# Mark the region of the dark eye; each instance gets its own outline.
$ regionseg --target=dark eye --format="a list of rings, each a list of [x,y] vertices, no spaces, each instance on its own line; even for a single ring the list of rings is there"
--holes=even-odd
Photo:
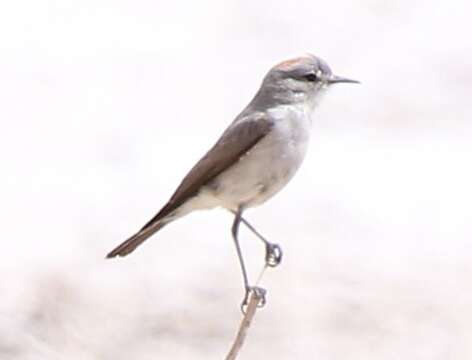
[[[304,76],[305,80],[312,82],[316,81],[318,80],[318,76],[317,75],[313,73],[310,73]]]

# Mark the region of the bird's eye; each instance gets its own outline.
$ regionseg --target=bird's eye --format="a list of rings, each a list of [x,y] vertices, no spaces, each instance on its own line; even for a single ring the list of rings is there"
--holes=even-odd
[[[308,81],[313,82],[318,80],[318,76],[317,75],[313,73],[310,73],[306,75],[305,74],[304,79]]]

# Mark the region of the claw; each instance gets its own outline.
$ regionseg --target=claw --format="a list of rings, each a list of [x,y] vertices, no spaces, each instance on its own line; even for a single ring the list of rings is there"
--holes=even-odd
[[[260,300],[257,306],[258,308],[262,308],[266,303],[266,295],[267,291],[263,288],[255,286],[254,287],[250,286],[252,287],[247,287],[246,290],[244,298],[241,304],[241,310],[244,316],[246,313],[246,308],[249,302],[249,299],[251,292],[254,292]]]
[[[283,252],[281,248],[278,244],[267,243],[266,246],[266,255],[265,257],[266,265],[270,267],[275,267],[279,265],[281,263],[283,255]]]

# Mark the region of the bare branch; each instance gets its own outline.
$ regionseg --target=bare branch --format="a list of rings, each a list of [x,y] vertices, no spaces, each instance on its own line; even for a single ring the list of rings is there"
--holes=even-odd
[[[246,312],[241,322],[237,335],[229,353],[226,358],[226,360],[235,360],[239,352],[242,347],[247,334],[249,328],[256,312],[259,304],[264,300],[264,292],[258,291],[256,287],[256,291],[252,291],[250,299],[247,307]]]

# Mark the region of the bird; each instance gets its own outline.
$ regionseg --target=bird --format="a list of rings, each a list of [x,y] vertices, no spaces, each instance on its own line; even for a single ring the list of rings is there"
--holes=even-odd
[[[358,81],[334,75],[326,61],[312,54],[305,54],[284,61],[271,68],[265,76],[259,89],[251,101],[227,128],[214,145],[195,165],[183,179],[171,197],[154,217],[147,222],[140,230],[107,254],[106,258],[122,257],[131,253],[146,240],[168,224],[194,211],[219,207],[224,208],[234,215],[231,231],[233,240],[235,244],[243,278],[245,294],[241,306],[242,310],[247,305],[250,293],[253,291],[265,296],[265,289],[250,285],[238,237],[239,227],[242,222],[264,242],[266,249],[265,261],[267,266],[275,267],[282,261],[282,250],[279,245],[268,241],[242,216],[245,210],[263,204],[287,185],[299,168],[305,156],[309,144],[313,114],[323,96],[332,85],[342,83],[359,83]]]

